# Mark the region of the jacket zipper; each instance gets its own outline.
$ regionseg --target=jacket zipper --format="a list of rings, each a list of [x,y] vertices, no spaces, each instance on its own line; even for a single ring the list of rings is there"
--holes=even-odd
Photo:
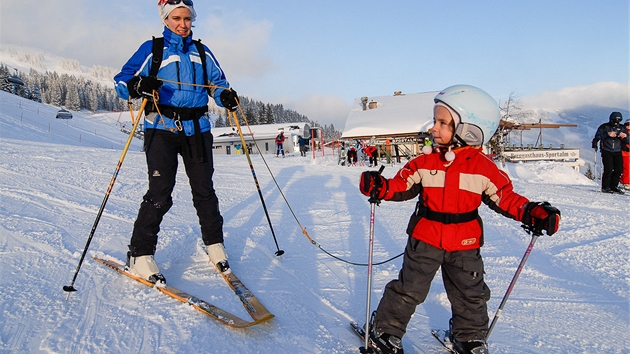
[[[180,67],[178,60],[175,64],[176,64],[177,79],[178,83],[178,90],[181,90],[181,86]]]

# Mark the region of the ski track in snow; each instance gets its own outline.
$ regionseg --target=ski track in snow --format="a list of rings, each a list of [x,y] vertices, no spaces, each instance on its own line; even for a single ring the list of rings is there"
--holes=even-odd
[[[107,255],[123,261],[135,216],[146,187],[145,160],[135,140],[125,160],[99,224],[69,300],[61,286],[69,284],[122,150],[119,146],[112,149],[104,145],[127,139],[110,121],[77,114],[71,122],[54,122],[55,109],[0,92],[0,262],[2,289],[0,303],[0,353],[194,353],[356,353],[363,342],[350,330],[349,321],[365,322],[367,268],[346,264],[331,258],[309,242],[291,212],[317,244],[334,255],[353,262],[367,263],[370,203],[356,190],[361,168],[338,167],[335,157],[302,158],[291,156],[284,159],[266,156],[266,160],[292,209],[288,208],[259,155],[252,158],[282,255],[278,256],[245,156],[215,156],[215,183],[225,221],[225,243],[234,271],[276,318],[248,329],[230,329],[179,302],[117,274],[90,259],[90,254]],[[548,200],[562,211],[561,229],[554,237],[540,236],[491,337],[490,348],[493,353],[629,353],[629,197],[599,194],[597,185],[563,165],[540,163],[507,166],[517,191],[532,200]],[[207,260],[200,241],[200,234],[185,173],[181,167],[173,196],[174,205],[163,221],[156,257],[169,283],[244,318],[249,318],[239,301]],[[492,318],[531,238],[517,224],[481,206],[487,242],[482,249],[492,298],[487,307]],[[426,302],[417,308],[402,343],[408,353],[444,353],[430,333],[429,328],[446,328],[451,311],[438,272]],[[375,211],[374,263],[400,254],[406,243],[405,228],[415,200],[401,203],[383,202]],[[371,310],[375,310],[386,283],[396,277],[403,259],[374,267]],[[101,147],[67,138],[98,130]],[[402,165],[385,168],[384,175],[390,178]],[[45,129],[50,120],[59,133]]]

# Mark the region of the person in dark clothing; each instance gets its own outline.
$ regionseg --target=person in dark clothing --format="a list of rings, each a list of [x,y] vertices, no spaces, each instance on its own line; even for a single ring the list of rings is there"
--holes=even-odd
[[[358,160],[358,156],[357,151],[355,147],[350,147],[347,152],[348,166],[356,166]]]
[[[622,147],[628,143],[628,131],[624,126],[620,124],[622,120],[622,114],[619,112],[612,112],[609,117],[609,122],[603,124],[599,126],[592,142],[592,148],[597,152],[599,146],[601,153],[603,168],[603,172],[601,184],[601,190],[605,193],[610,193],[625,194],[618,186],[623,169]]]
[[[212,151],[213,139],[209,120],[205,118],[210,92],[218,106],[233,110],[238,106],[237,94],[230,86],[212,53],[208,48],[192,39],[192,23],[197,16],[191,0],[159,0],[158,11],[164,26],[163,37],[162,62],[158,70],[152,70],[153,40],[144,42],[114,78],[116,91],[120,98],[145,98],[151,101],[145,110],[144,127],[144,148],[147,160],[149,188],[143,198],[134,226],[127,256],[127,270],[137,276],[154,283],[166,283],[154,258],[161,221],[172,205],[171,195],[176,182],[178,155],[181,155],[191,187],[193,203],[198,217],[203,241],[211,260],[220,271],[225,273],[230,271],[223,245],[223,219],[219,210],[219,203],[212,181],[214,168]],[[200,83],[214,85],[210,91]]]
[[[364,148],[364,150],[369,159],[369,165],[370,167],[374,167],[378,165],[378,151],[377,147],[369,145]]]
[[[301,156],[304,157],[306,156],[308,139],[305,138],[301,136],[299,136],[298,141],[299,148]]]
[[[486,341],[489,321],[486,302],[490,299],[490,290],[484,280],[484,265],[480,249],[483,245],[483,227],[478,208],[483,203],[499,214],[523,223],[528,229],[551,235],[557,231],[560,223],[560,211],[546,202],[533,202],[515,192],[511,181],[482,150],[498,127],[501,116],[498,103],[484,91],[469,85],[455,85],[442,90],[434,99],[434,124],[431,131],[434,144],[424,153],[410,161],[391,178],[386,180],[378,171],[363,171],[359,185],[360,192],[367,196],[388,201],[405,201],[418,196],[418,202],[407,227],[408,240],[404,253],[403,263],[397,279],[390,281],[386,286],[370,327],[370,337],[383,353],[403,354],[402,339],[408,324],[418,305],[424,302],[429,292],[431,283],[437,271],[441,268],[444,287],[451,305],[452,316],[451,338],[455,352],[465,354],[488,354]]]

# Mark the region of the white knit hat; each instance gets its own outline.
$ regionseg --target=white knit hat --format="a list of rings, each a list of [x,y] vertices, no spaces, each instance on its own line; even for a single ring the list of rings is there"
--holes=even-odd
[[[174,9],[181,7],[188,8],[191,13],[193,23],[196,18],[196,13],[191,1],[181,1],[175,4],[172,4],[173,1],[165,0],[158,0],[158,11],[161,19],[164,23],[165,20]],[[185,4],[190,2],[190,5]]]

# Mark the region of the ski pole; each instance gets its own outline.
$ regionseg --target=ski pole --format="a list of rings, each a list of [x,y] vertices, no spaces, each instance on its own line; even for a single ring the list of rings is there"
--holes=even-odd
[[[597,152],[598,151],[594,150],[594,162],[595,166],[596,182],[597,180],[601,181],[602,179],[601,172],[601,168],[600,170],[597,158]]]
[[[369,346],[370,324],[370,309],[371,299],[372,277],[373,248],[374,234],[375,208],[381,202],[377,197],[377,190],[373,190],[369,201],[371,206],[370,217],[369,239],[368,270],[367,288],[366,305],[366,319],[365,326],[364,347],[359,348],[361,353],[373,353]],[[379,174],[383,171],[385,166],[382,164],[378,172]]]
[[[132,111],[131,113],[133,125],[128,138],[109,184],[108,188],[102,202],[91,230],[77,267],[70,285],[63,286],[64,291],[68,292],[66,299],[67,301],[71,292],[78,291],[73,287],[83,262],[86,254],[99,222],[112,189],[117,177],[138,125],[142,114],[149,99],[144,98],[138,113],[137,119],[134,119]]]
[[[597,179],[600,177],[598,176],[597,175],[597,151],[593,150],[593,163],[595,170],[595,182],[597,182]]]
[[[284,250],[280,250],[278,244],[268,212],[255,172],[245,141],[241,128],[237,115],[235,111],[228,111],[229,115],[230,113],[237,127],[244,151],[247,158],[252,175],[260,198],[271,232],[277,249],[275,253],[276,256],[280,256],[284,254]]]
[[[527,230],[532,232],[532,238],[526,251],[507,290],[493,319],[487,333],[486,337],[486,341],[487,341],[495,325],[499,318],[503,308],[505,305],[512,290],[532,250],[537,239],[542,233],[538,231],[525,228]]]

